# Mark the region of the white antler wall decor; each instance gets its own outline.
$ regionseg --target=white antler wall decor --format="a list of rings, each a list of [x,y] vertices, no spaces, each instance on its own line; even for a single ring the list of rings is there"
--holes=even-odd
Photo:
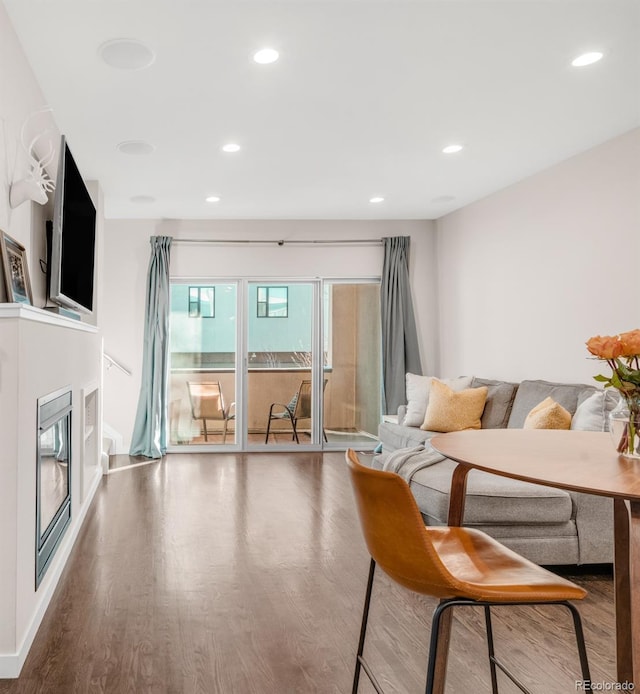
[[[46,204],[48,198],[47,193],[55,190],[55,183],[49,176],[45,168],[52,162],[55,154],[53,144],[49,140],[49,147],[45,156],[40,159],[35,155],[34,146],[48,132],[47,130],[35,136],[27,146],[25,139],[25,133],[26,127],[31,118],[38,113],[53,111],[49,106],[29,115],[22,125],[21,132],[21,143],[28,156],[30,167],[27,177],[12,184],[10,191],[10,207],[15,208],[27,200],[31,200],[41,205]]]

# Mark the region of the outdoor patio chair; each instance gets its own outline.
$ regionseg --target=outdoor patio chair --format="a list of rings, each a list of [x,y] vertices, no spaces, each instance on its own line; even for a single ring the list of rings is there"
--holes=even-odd
[[[187,382],[193,420],[202,420],[205,441],[208,441],[208,434],[207,421],[223,421],[223,443],[226,443],[227,430],[229,421],[234,419],[235,415],[230,412],[236,403],[232,403],[227,410],[219,381],[203,382]]]
[[[268,443],[271,426],[271,421],[282,421],[287,419],[291,422],[292,432],[292,439],[299,444],[298,429],[298,421],[304,419],[311,419],[311,399],[312,385],[311,380],[302,380],[298,389],[288,404],[284,404],[275,402],[270,406],[265,439],[265,443]],[[326,387],[328,378],[323,380],[323,392]],[[325,442],[328,440],[323,426],[323,437]]]

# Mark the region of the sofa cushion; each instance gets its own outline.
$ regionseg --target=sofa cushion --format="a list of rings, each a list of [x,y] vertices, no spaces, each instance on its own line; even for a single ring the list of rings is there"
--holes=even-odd
[[[550,397],[568,411],[571,415],[575,414],[579,397],[586,392],[592,393],[596,391],[595,387],[578,384],[563,384],[537,380],[526,380],[521,382],[516,393],[508,423],[508,428],[522,428],[527,416],[532,409],[546,398]]]
[[[481,427],[484,429],[505,428],[508,422],[510,413],[518,386],[518,384],[493,380],[476,378],[474,377],[471,384],[472,388],[483,386],[487,386],[488,390],[485,406],[481,419]]]
[[[459,431],[467,429],[481,429],[481,416],[485,405],[488,389],[486,385],[476,388],[469,388],[455,392],[445,384],[434,378],[431,385],[430,394],[424,421],[420,429],[429,431],[448,432]]]
[[[388,453],[400,448],[412,448],[426,441],[436,434],[436,432],[423,431],[419,428],[413,427],[409,427],[389,422],[381,422],[378,427],[378,437],[383,446],[383,452]]]
[[[569,430],[571,423],[571,414],[563,407],[556,402],[552,398],[548,397],[530,411],[525,420],[523,427],[525,429],[552,429]]]
[[[570,494],[566,491],[507,478],[477,470],[472,470],[468,473],[464,525],[495,525],[512,524],[519,525],[562,524],[571,521],[573,506]],[[457,463],[446,459],[441,462],[418,471],[411,480],[411,489],[423,513],[435,522],[446,524],[452,473]]]
[[[423,423],[428,402],[431,383],[434,377],[428,376],[421,376],[410,373],[406,373],[406,389],[407,407],[405,417],[402,423],[405,426],[420,427]],[[439,379],[455,391],[462,390],[469,387],[473,377],[470,376],[451,379]]]

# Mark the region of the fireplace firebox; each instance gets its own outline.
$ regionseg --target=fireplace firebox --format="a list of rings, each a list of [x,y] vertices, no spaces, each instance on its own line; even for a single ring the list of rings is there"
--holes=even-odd
[[[36,533],[35,584],[37,589],[71,520],[71,429],[72,395],[71,389],[66,387],[38,399],[37,475],[36,486]]]

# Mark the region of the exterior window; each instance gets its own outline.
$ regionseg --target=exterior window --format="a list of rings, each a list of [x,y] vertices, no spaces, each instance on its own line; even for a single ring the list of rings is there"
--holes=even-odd
[[[215,288],[211,286],[206,287],[200,286],[192,287],[189,287],[188,312],[189,317],[211,318],[215,317]]]
[[[257,317],[288,317],[288,287],[284,286],[279,287],[267,286],[259,286],[257,289]]]

